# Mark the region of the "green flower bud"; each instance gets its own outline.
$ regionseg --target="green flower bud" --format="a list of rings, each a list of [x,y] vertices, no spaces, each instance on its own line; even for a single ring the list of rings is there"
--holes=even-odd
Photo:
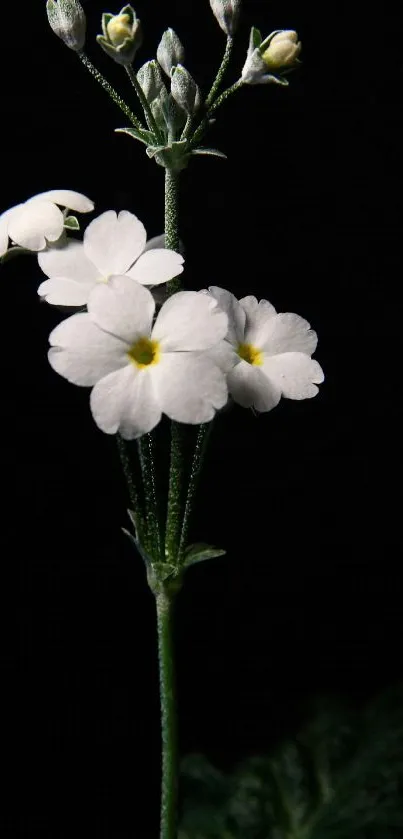
[[[210,6],[220,26],[227,36],[233,36],[236,30],[238,23],[241,4],[241,0],[210,0]]]
[[[159,65],[155,59],[148,61],[138,70],[137,79],[144,93],[146,98],[149,103],[153,102],[159,95],[161,91],[165,86]]]
[[[70,49],[79,52],[83,49],[85,41],[86,29],[86,17],[83,9],[78,0],[47,0],[46,9],[49,23],[53,31]]]
[[[102,17],[102,25],[103,35],[97,35],[97,41],[102,48],[113,60],[122,65],[131,65],[134,59],[136,53],[142,43],[142,32],[141,25],[132,6],[128,5],[123,7],[118,15],[113,15],[105,12]]]
[[[157,50],[157,58],[158,62],[164,71],[170,77],[172,69],[183,62],[185,57],[185,53],[184,48],[179,38],[176,34],[173,29],[170,28],[164,32]]]
[[[173,98],[176,102],[188,115],[192,115],[197,111],[201,104],[201,96],[199,88],[191,75],[180,63],[172,69],[171,78],[171,93]]]

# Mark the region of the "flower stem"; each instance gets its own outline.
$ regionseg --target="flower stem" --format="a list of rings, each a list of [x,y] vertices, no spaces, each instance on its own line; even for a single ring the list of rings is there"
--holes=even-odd
[[[160,824],[160,839],[176,839],[178,770],[177,741],[177,727],[175,693],[174,660],[172,625],[172,619],[174,595],[162,586],[156,594],[156,602],[160,688],[162,755],[161,811]]]
[[[179,174],[170,169],[165,168],[165,248],[170,249],[175,251],[179,251]],[[176,277],[169,281],[167,285],[168,294],[170,295],[180,290],[181,286],[180,278]]]
[[[78,55],[84,65],[92,75],[109,95],[115,103],[123,112],[140,133],[144,131],[144,127],[140,121],[126,104],[116,91],[95,67],[84,52],[79,52]]]
[[[142,436],[138,441],[138,450],[143,482],[145,505],[145,512],[147,536],[149,541],[149,548],[154,560],[163,561],[162,547],[160,514],[156,482],[154,457],[155,441],[152,432]]]
[[[200,425],[198,429],[192,461],[184,513],[181,530],[178,555],[180,562],[183,557],[187,542],[190,519],[193,509],[197,488],[209,437],[211,433],[213,421]]]
[[[125,68],[132,84],[136,92],[144,112],[145,117],[149,130],[153,132],[155,138],[158,143],[162,142],[161,134],[151,110],[151,108],[143,91],[138,81],[136,74],[131,65],[130,65]]]
[[[227,38],[225,50],[223,58],[215,79],[206,100],[205,105],[206,109],[208,110],[213,101],[219,87],[230,62],[232,54],[234,43],[233,37],[229,36]]]

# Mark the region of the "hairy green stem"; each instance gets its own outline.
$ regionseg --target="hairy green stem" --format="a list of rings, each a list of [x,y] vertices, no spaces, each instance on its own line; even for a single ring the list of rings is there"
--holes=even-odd
[[[160,689],[161,724],[162,756],[161,807],[160,839],[177,839],[177,797],[178,775],[177,732],[173,638],[172,625],[174,595],[161,586],[155,596],[156,600]]]
[[[163,139],[151,110],[150,106],[138,80],[136,74],[131,65],[130,65],[125,68],[132,84],[136,92],[144,112],[145,118],[149,129],[154,135],[157,143],[161,143]]]
[[[138,450],[143,482],[145,505],[145,511],[146,525],[149,547],[152,557],[154,561],[163,561],[160,514],[156,483],[154,456],[155,443],[153,434],[152,432],[142,436],[138,441]]]
[[[116,91],[95,67],[84,52],[79,52],[78,55],[84,65],[91,74],[98,82],[136,128],[140,132],[145,131],[144,127],[140,121],[126,104]]]
[[[208,441],[213,425],[213,421],[200,425],[198,429],[192,461],[186,499],[179,544],[179,563],[182,559],[186,548],[191,514],[194,506],[194,502]]]
[[[184,461],[183,430],[181,424],[171,420],[171,441],[170,464],[166,530],[165,537],[165,559],[173,564],[177,564],[180,539],[183,505]]]
[[[212,87],[207,97],[205,104],[206,109],[208,110],[213,101],[228,67],[231,59],[234,43],[234,39],[231,35],[227,37],[225,50],[223,58]]]

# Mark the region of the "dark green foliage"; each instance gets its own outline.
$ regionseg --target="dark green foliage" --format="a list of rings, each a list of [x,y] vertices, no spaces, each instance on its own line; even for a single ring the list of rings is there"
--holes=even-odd
[[[206,759],[197,755],[187,757],[182,763],[182,780],[183,802],[179,839],[398,839],[403,836],[403,689],[399,688],[383,696],[363,710],[353,712],[329,706],[323,707],[293,741],[285,743],[271,755],[253,757],[246,760],[227,776],[212,767]]]

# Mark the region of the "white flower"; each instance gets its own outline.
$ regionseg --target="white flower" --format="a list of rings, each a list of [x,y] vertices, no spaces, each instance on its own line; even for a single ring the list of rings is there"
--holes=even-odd
[[[0,257],[6,253],[9,239],[24,248],[34,251],[40,251],[47,247],[47,242],[56,242],[63,233],[64,221],[63,214],[57,205],[79,212],[91,212],[94,208],[93,202],[82,194],[69,190],[51,190],[34,196],[25,202],[12,207],[0,215]]]
[[[94,288],[88,300],[88,313],[77,313],[62,322],[50,335],[49,361],[54,370],[76,385],[93,386],[90,401],[93,416],[100,429],[109,434],[120,433],[125,439],[133,439],[151,431],[159,422],[163,413],[179,422],[197,424],[208,422],[227,401],[225,374],[209,355],[208,351],[224,338],[229,321],[212,297],[195,292],[180,292],[171,296],[161,309],[153,326],[155,305],[151,292],[127,276],[116,276]]]
[[[261,412],[269,411],[277,405],[281,396],[298,400],[314,397],[318,391],[317,385],[325,379],[319,363],[310,357],[317,347],[317,336],[305,319],[293,313],[278,313],[267,300],[258,301],[254,296],[247,296],[238,301],[229,291],[216,287],[210,287],[208,293],[216,299],[220,308],[228,315],[228,331],[225,341],[209,352],[227,373],[228,390],[235,402],[245,407],[252,407]]]
[[[83,242],[70,240],[64,248],[53,249],[40,254],[38,260],[40,267],[49,278],[40,285],[37,293],[51,304],[66,306],[83,306],[87,303],[90,292],[100,283],[106,284],[112,275],[125,275],[144,285],[158,285],[166,282],[183,272],[183,257],[175,252],[161,247],[146,248],[146,232],[144,226],[136,216],[127,211],[120,212],[118,216],[115,211],[110,210],[105,212],[91,222],[84,233]]]

